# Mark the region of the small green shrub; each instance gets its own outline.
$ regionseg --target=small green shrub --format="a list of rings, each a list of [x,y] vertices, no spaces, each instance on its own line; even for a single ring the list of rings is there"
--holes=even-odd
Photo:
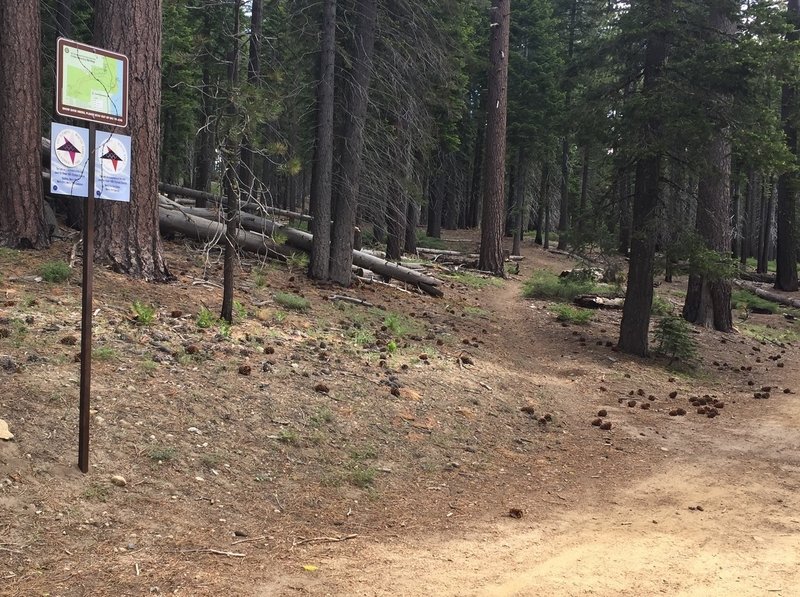
[[[398,347],[397,343],[394,340],[390,340],[386,345],[387,351],[391,354],[393,354],[397,351]]]
[[[165,462],[170,461],[177,457],[178,452],[174,447],[164,446],[153,446],[148,451],[148,456],[151,460]]]
[[[292,430],[286,429],[282,429],[277,436],[278,441],[282,443],[287,444],[296,445],[299,441],[299,437],[298,433]]]
[[[108,347],[99,347],[92,351],[93,358],[98,361],[108,361],[116,358],[116,352],[112,348]]]
[[[351,471],[350,478],[350,482],[355,486],[364,489],[371,487],[374,483],[376,473],[376,469],[369,467],[363,469],[359,468]]]
[[[331,423],[333,419],[333,413],[329,407],[325,406],[319,408],[316,413],[311,416],[310,419],[313,425],[318,427],[324,424]]]
[[[309,256],[305,253],[292,253],[287,260],[287,265],[290,270],[302,270],[307,268],[309,264]]]
[[[237,321],[241,321],[247,318],[247,310],[241,302],[235,300],[233,303],[234,319]]]
[[[205,307],[204,306],[198,314],[196,322],[197,327],[202,329],[206,329],[210,328],[215,325],[217,321],[217,317],[210,310]]]
[[[577,296],[590,293],[595,289],[596,285],[592,279],[578,279],[571,277],[562,278],[549,272],[536,272],[524,285],[523,293],[526,298],[535,298],[565,302],[570,302]]]
[[[426,236],[422,230],[417,230],[417,246],[421,248],[438,249],[446,249],[446,243],[441,238],[431,237]]]
[[[350,455],[351,459],[356,462],[363,462],[361,461],[376,459],[377,453],[374,447],[370,445],[367,445],[360,448],[355,448],[351,450]]]
[[[657,352],[671,358],[671,362],[678,360],[689,365],[693,365],[697,357],[697,345],[695,340],[692,336],[690,326],[683,318],[674,316],[665,316],[656,324],[654,336],[658,343]]]
[[[287,309],[298,311],[307,311],[310,307],[310,302],[305,298],[295,294],[283,292],[276,293],[274,298],[276,303]]]
[[[287,317],[287,313],[283,311],[277,310],[273,315],[274,320],[278,323],[282,323],[286,318]]]
[[[481,289],[489,287],[499,287],[503,285],[502,279],[497,277],[476,274],[464,271],[456,271],[441,274],[453,281],[472,288]]]
[[[674,305],[670,302],[664,299],[659,296],[654,296],[652,304],[652,314],[656,316],[661,316],[672,315],[674,311]]]
[[[38,272],[45,281],[53,283],[60,283],[69,279],[71,275],[71,270],[68,264],[62,261],[52,261],[43,263]]]
[[[256,288],[260,289],[264,288],[267,284],[267,277],[263,269],[260,269],[253,272],[253,283]]]
[[[576,308],[569,305],[561,304],[553,307],[553,311],[556,315],[558,321],[582,325],[589,323],[594,318],[594,312],[587,309]]]
[[[762,309],[774,314],[778,312],[778,305],[760,297],[752,292],[745,290],[737,290],[732,292],[731,303],[734,308],[744,310],[750,310],[754,308]]]
[[[140,325],[146,326],[151,324],[155,318],[156,311],[154,307],[150,305],[147,305],[137,300],[132,303],[132,309],[136,322]]]

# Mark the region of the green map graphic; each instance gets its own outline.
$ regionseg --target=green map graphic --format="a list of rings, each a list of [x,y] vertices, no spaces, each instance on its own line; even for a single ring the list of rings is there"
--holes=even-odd
[[[73,47],[65,47],[63,53],[63,101],[65,105],[84,110],[115,116],[122,116],[122,100],[123,62],[117,59],[80,50]]]

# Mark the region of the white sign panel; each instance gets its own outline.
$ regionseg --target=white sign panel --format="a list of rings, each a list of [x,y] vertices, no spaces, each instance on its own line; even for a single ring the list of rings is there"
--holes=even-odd
[[[89,130],[84,128],[51,123],[51,169],[50,192],[54,194],[74,196],[84,198],[88,196]]]
[[[95,198],[124,202],[130,202],[131,154],[131,141],[129,136],[97,132],[97,147],[95,157]]]

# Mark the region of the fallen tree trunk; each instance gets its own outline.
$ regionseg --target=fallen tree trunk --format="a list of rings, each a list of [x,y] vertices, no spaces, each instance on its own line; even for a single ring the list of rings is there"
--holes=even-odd
[[[573,301],[578,306],[591,309],[622,309],[624,305],[624,298],[612,298],[595,295],[579,295],[574,298]]]
[[[758,273],[754,272],[740,271],[737,276],[742,280],[752,282],[756,282],[774,284],[776,279],[775,273]]]
[[[164,206],[163,201],[159,211],[159,224],[162,231],[167,232],[179,233],[189,238],[203,242],[219,244],[223,243],[225,238],[225,226],[220,223],[185,213],[185,211]],[[261,234],[244,230],[237,230],[236,239],[237,246],[244,250],[281,259],[285,259],[292,251],[283,246],[276,243],[270,238]]]
[[[381,275],[417,286],[426,293],[436,297],[443,296],[443,292],[437,287],[441,284],[440,280],[361,251],[353,251],[353,265],[370,270]],[[266,236],[274,235],[278,233],[286,237],[285,243],[291,247],[310,253],[312,242],[312,234],[276,223],[252,214],[240,213],[240,225],[246,230],[258,232]],[[181,211],[187,214],[206,219],[218,219],[218,214],[214,210],[197,208],[188,208]]]
[[[734,284],[739,287],[749,291],[764,299],[787,306],[800,309],[800,299],[794,298],[773,292],[767,290],[758,286],[754,283],[742,281],[734,281]]]

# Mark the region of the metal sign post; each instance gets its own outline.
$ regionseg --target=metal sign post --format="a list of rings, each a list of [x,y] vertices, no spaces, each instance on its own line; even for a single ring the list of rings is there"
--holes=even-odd
[[[89,125],[88,195],[84,210],[83,237],[82,319],[81,330],[81,358],[78,467],[83,473],[87,473],[89,466],[90,399],[91,393],[92,337],[93,302],[93,266],[94,248],[95,164],[96,142],[96,124],[92,121]]]
[[[123,55],[65,39],[60,37],[57,41],[56,112],[61,116],[89,121],[88,140],[88,189],[84,212],[83,235],[83,260],[80,374],[79,434],[78,467],[84,474],[89,470],[90,409],[92,352],[93,278],[95,215],[95,199],[101,198],[128,202],[130,183],[129,152],[124,158],[126,171],[124,175],[116,172],[123,159],[117,152],[112,153],[113,173],[104,175],[105,166],[100,168],[102,177],[99,189],[96,181],[97,161],[96,122],[122,128],[127,127],[128,93],[128,58]],[[73,144],[53,148],[53,151],[68,151],[73,166],[79,149]],[[53,181],[52,192],[73,195],[74,185],[61,185]],[[120,150],[118,146],[119,153],[124,154],[125,142],[130,149],[128,137]],[[76,174],[67,176],[67,181],[82,178]],[[104,148],[111,142],[104,141]]]

